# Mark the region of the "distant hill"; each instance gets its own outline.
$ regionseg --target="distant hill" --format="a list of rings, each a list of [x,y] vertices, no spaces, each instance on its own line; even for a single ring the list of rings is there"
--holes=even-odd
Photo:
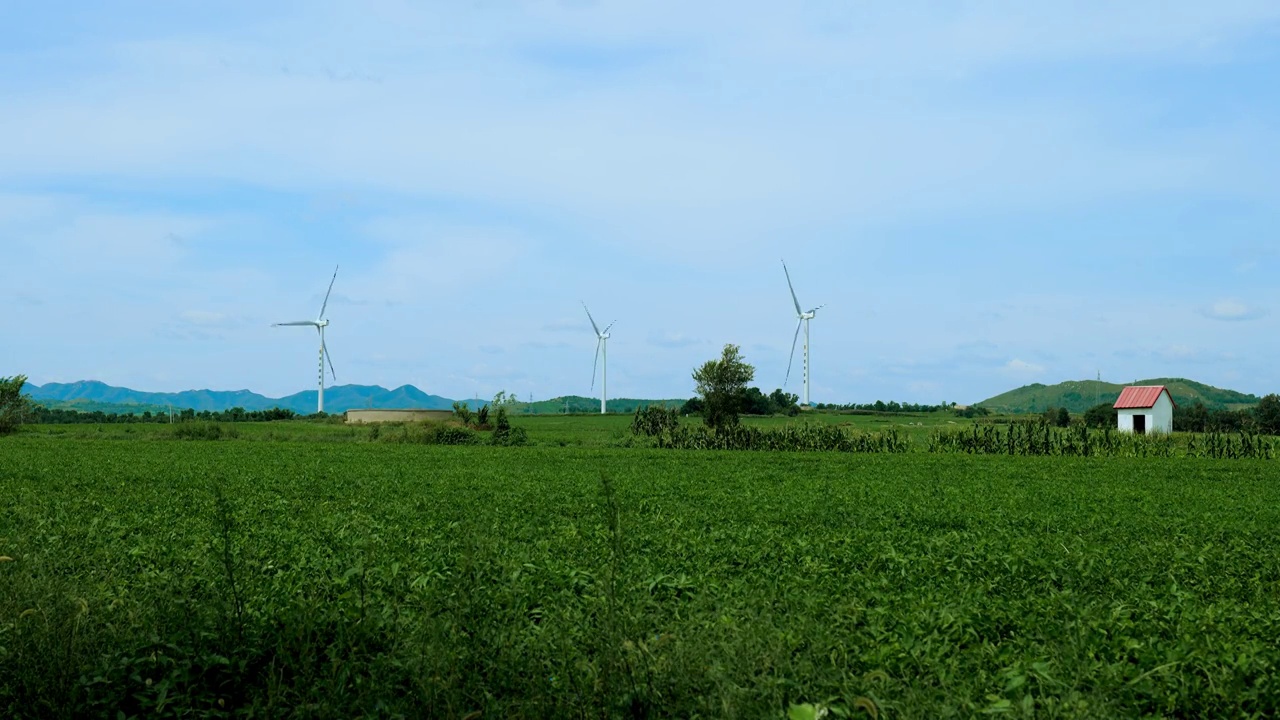
[[[1051,407],[1064,407],[1072,413],[1081,413],[1100,402],[1115,403],[1123,388],[1129,385],[1166,385],[1178,405],[1193,404],[1198,400],[1211,409],[1238,409],[1252,407],[1261,399],[1253,395],[1214,387],[1183,378],[1157,378],[1122,384],[1117,384],[1094,380],[1068,381],[1054,385],[1032,384],[1002,394],[976,404],[996,412],[1009,413],[1039,413]]]
[[[237,406],[252,411],[276,408],[288,409],[301,414],[315,413],[318,391],[306,391],[280,398],[271,398],[246,390],[229,391],[193,390],[174,393],[153,393],[112,386],[96,381],[81,381],[73,383],[51,383],[44,385],[28,385],[23,389],[33,400],[50,408],[126,413],[158,412],[171,406],[176,410],[190,408],[199,411],[224,411]],[[325,406],[328,413],[340,413],[349,409],[372,408],[417,409],[450,409],[454,401],[440,396],[427,394],[409,384],[390,390],[377,386],[341,385],[325,389]],[[477,401],[471,401],[471,407],[478,407]]]
[[[23,389],[34,401],[49,408],[121,414],[164,413],[171,407],[176,411],[188,408],[200,411],[220,412],[236,407],[251,411],[281,408],[304,414],[315,413],[317,391],[306,391],[280,398],[271,398],[246,390],[229,391],[195,390],[172,393],[143,392],[94,381],[81,381],[72,383],[27,384]],[[455,401],[441,396],[428,394],[409,384],[389,390],[380,386],[341,385],[325,389],[325,410],[336,415],[350,409],[451,409]],[[573,413],[599,412],[599,398],[568,396],[527,403],[514,403],[509,410],[515,413],[544,414]],[[683,400],[624,399],[608,400],[609,412],[631,413],[638,407],[661,403],[679,408]],[[470,399],[464,400],[472,410],[488,404],[489,400]]]
[[[600,399],[573,395],[526,403],[514,403],[511,411],[521,414],[561,414],[566,412],[575,413],[598,413],[600,408]],[[607,402],[607,408],[610,413],[634,413],[637,408],[656,405],[678,408],[685,404],[683,399],[647,400],[649,399],[610,398]]]

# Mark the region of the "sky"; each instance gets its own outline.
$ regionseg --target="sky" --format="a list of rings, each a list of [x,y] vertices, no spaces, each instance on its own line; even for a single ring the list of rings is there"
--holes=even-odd
[[[315,388],[318,344],[313,330],[270,323],[315,318],[336,265],[326,336],[338,384],[412,385],[448,397],[591,395],[595,338],[580,303],[614,327],[607,349],[610,397],[690,397],[692,368],[737,343],[766,392],[783,385],[797,321],[780,261],[785,259],[804,309],[825,303],[811,324],[813,402],[974,402],[1026,383],[1178,376],[1258,394],[1280,390],[1275,351],[1280,319],[1280,5],[1273,0],[980,2],[486,0],[224,3],[115,1],[0,4],[0,305],[0,375],[26,374],[34,384],[90,379],[150,391],[245,388],[274,397]],[[801,393],[800,348],[785,389]]]

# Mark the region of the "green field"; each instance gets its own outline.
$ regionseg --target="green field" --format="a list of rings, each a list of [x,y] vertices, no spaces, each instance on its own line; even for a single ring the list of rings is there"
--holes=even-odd
[[[0,621],[0,715],[8,717],[785,717],[793,704],[823,705],[831,717],[930,718],[1002,714],[1023,717],[1270,717],[1280,710],[1280,462],[1183,458],[1093,458],[673,451],[625,447],[629,417],[520,418],[530,432],[530,447],[444,447],[368,441],[370,429],[302,422],[243,424],[234,439],[211,442],[169,440],[167,425],[34,427],[0,442],[0,557]],[[948,425],[947,418],[824,417],[862,427]]]

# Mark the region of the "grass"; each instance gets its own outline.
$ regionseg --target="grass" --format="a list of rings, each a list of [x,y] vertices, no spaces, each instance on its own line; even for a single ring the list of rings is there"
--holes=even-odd
[[[437,447],[362,442],[341,426],[240,427],[240,439],[181,443],[119,433],[106,442],[51,435],[46,428],[0,441],[0,560],[0,715],[19,717],[241,716],[782,717],[790,706],[810,703],[855,717],[967,717],[989,712],[1027,717],[1270,716],[1280,709],[1275,638],[1280,631],[1280,464],[1250,461],[761,453],[681,452],[590,446],[612,436],[614,417],[530,430],[538,444],[527,448]]]

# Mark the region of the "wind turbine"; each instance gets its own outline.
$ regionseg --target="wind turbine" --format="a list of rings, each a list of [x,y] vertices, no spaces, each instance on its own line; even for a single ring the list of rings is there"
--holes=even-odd
[[[803,405],[807,407],[810,403],[810,399],[809,322],[824,305],[820,305],[807,311],[803,311],[797,298],[784,259],[782,263],[797,315],[798,321],[794,337],[784,386],[786,385],[794,358],[795,347],[802,325],[806,340],[803,350],[804,375],[803,380]]]
[[[316,320],[299,321],[278,323],[273,323],[273,327],[286,326],[312,326],[316,328],[318,333],[320,342],[319,353],[319,363],[318,396],[317,413],[324,413],[324,390],[325,386],[324,373],[325,362],[328,360],[330,371],[336,383],[336,376],[324,340],[324,329],[330,323],[324,316],[328,301],[336,276],[338,269],[335,265],[335,271],[322,305],[320,312]]]
[[[610,337],[609,331],[616,322],[616,320],[612,322],[602,331],[598,327],[584,302],[582,303],[598,339],[595,360],[593,367],[592,386],[593,390],[596,370],[603,356],[602,388],[601,403],[601,414],[606,414],[607,396],[607,341]]]

